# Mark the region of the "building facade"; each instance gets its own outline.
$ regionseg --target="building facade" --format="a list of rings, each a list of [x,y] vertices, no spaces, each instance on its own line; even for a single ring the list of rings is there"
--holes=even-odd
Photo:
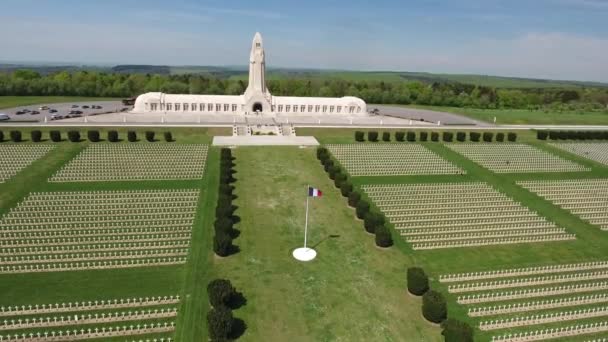
[[[256,33],[253,40],[250,54],[248,87],[243,95],[238,96],[224,95],[195,95],[167,94],[159,92],[152,92],[143,94],[136,98],[133,113],[174,113],[183,112],[205,114],[260,115],[341,115],[349,116],[358,115],[367,115],[366,103],[358,97],[327,98],[323,97],[295,97],[273,96],[266,87],[265,78],[265,54],[261,35]]]

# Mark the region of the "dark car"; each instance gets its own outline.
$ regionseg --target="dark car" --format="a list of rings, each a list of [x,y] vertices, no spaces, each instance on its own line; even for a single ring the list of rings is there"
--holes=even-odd
[[[82,106],[81,108],[85,109],[89,109],[90,107],[87,105]]]
[[[78,115],[83,113],[82,111],[78,110],[72,110],[68,113],[71,115]]]
[[[71,108],[79,108],[79,106],[77,105],[72,105]]]
[[[57,110],[55,109],[49,109],[49,113],[57,113]]]
[[[98,105],[95,105],[91,107],[94,109],[102,109],[102,106]]]
[[[56,120],[63,119],[64,117],[63,115],[59,114],[54,114],[51,116],[51,120]]]
[[[15,114],[17,115],[21,115],[27,113],[23,110],[18,110],[20,111],[16,111]]]
[[[41,113],[38,111],[31,111],[30,114],[32,115],[36,115]]]

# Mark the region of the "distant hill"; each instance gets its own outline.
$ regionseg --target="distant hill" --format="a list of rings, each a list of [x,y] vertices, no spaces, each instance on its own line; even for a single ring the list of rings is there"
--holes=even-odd
[[[421,81],[430,83],[435,82],[454,82],[501,88],[568,88],[591,87],[608,87],[608,83],[579,81],[555,80],[480,75],[464,74],[438,74],[422,72],[366,71],[354,71],[332,70],[286,68],[268,68],[267,79],[305,78],[316,79],[330,78],[357,81],[373,81],[396,82]],[[224,79],[230,78],[247,80],[248,75],[247,66],[179,66],[145,65],[119,65],[111,67],[97,66],[63,65],[43,65],[10,63],[0,64],[0,72],[10,72],[20,69],[28,69],[36,71],[42,74],[46,74],[63,71],[77,71],[88,70],[115,73],[133,73],[171,75],[197,74]]]

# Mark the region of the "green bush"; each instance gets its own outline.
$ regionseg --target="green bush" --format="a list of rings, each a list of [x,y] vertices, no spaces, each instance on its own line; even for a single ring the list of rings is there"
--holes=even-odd
[[[137,135],[135,131],[128,131],[127,134],[127,140],[130,142],[136,142],[137,140]]]
[[[428,132],[424,131],[422,131],[420,132],[420,136],[419,140],[422,142],[426,142],[428,139]]]
[[[0,142],[3,142],[4,140],[4,135],[3,131],[0,131]]]
[[[210,281],[207,287],[207,292],[210,304],[214,307],[227,306],[236,293],[236,291],[229,280],[223,279],[217,279]]]
[[[61,140],[62,140],[60,131],[55,130],[51,130],[49,134],[50,138],[52,142],[61,142]]]
[[[71,130],[67,132],[68,138],[68,140],[71,142],[80,142],[81,139],[79,131]]]
[[[474,342],[474,329],[469,325],[467,323],[452,319],[446,319],[442,324],[442,334],[444,337],[445,342]]]
[[[367,212],[364,217],[364,226],[365,230],[369,233],[374,234],[377,226],[384,224],[384,219],[382,215],[377,213],[371,212]]]
[[[542,140],[547,140],[549,133],[545,130],[540,130],[538,131],[537,132],[537,139]]]
[[[469,133],[470,139],[470,141],[475,142],[479,142],[480,140],[481,134],[478,132],[471,132]]]
[[[484,132],[483,135],[483,141],[486,142],[492,142],[493,137],[493,133],[491,132]]]
[[[548,135],[551,140],[555,140],[559,139],[559,132],[557,131],[552,130],[550,131],[549,131]]]
[[[505,139],[504,133],[500,132],[496,134],[495,140],[498,142],[504,142],[504,137]]]
[[[108,131],[108,141],[111,142],[118,142],[119,138],[118,136],[118,132],[114,130],[110,130],[112,131]]]
[[[405,137],[405,132],[401,131],[399,131],[395,133],[395,140],[399,142],[403,142]]]
[[[433,290],[428,290],[423,296],[422,312],[424,317],[429,321],[435,323],[440,323],[444,321],[447,317],[447,305],[445,300],[442,294]]]
[[[385,142],[389,142],[391,140],[390,137],[390,132],[383,132],[382,136],[382,140]]]
[[[346,181],[347,177],[344,173],[340,172],[341,173],[337,173],[334,177],[334,184],[336,187],[336,188],[340,189],[343,183]]]
[[[364,219],[366,214],[369,212],[370,206],[365,200],[361,199],[360,199],[357,204],[356,207],[356,214],[357,218],[362,219]]]
[[[438,142],[439,140],[439,133],[437,132],[431,132],[431,141],[434,142]]]
[[[100,135],[99,131],[95,130],[89,130],[87,133],[87,137],[89,141],[94,142],[99,142],[100,140]]]
[[[445,131],[447,132],[443,132],[443,141],[446,142],[452,142],[453,140],[453,133],[451,132]]]
[[[145,137],[146,141],[150,142],[154,142],[155,140],[155,132],[153,131],[146,131],[145,133]]]
[[[417,296],[421,296],[429,290],[429,281],[428,277],[422,268],[418,267],[412,267],[407,269],[407,286],[409,293]]]
[[[406,138],[408,142],[415,142],[416,140],[416,136],[415,132],[409,131],[407,133],[407,138]]]
[[[365,141],[364,136],[364,132],[360,131],[356,131],[354,137],[355,135],[355,141],[360,142],[361,142]]]
[[[318,160],[322,160],[328,157],[329,156],[329,152],[328,152],[327,148],[323,147],[318,147],[316,151],[317,158]]]
[[[388,248],[389,247],[393,245],[393,242],[390,230],[385,224],[384,224],[377,226],[375,229],[375,242],[378,247]]]
[[[378,132],[374,131],[369,131],[368,134],[368,141],[375,142],[379,141],[378,140]]]
[[[42,132],[39,130],[35,130],[31,131],[31,140],[34,142],[40,142],[42,139]]]
[[[510,142],[515,142],[517,139],[517,134],[513,132],[509,132],[507,135],[507,140]]]
[[[233,221],[231,218],[224,216],[217,218],[214,223],[214,227],[216,232],[224,232],[230,234],[232,234],[233,228]]]
[[[232,331],[234,324],[234,318],[231,310],[224,306],[213,307],[208,313],[207,316],[207,325],[209,338],[211,341],[222,342],[229,341],[228,337]]]
[[[214,240],[213,249],[215,253],[219,256],[225,257],[229,255],[232,249],[232,239],[231,235],[226,232],[217,232],[214,236]]]
[[[13,142],[21,142],[22,140],[22,135],[21,131],[13,130],[14,131],[10,131],[10,140]]]
[[[173,140],[172,133],[170,132],[164,132],[164,138],[166,142],[173,142]]]
[[[357,192],[354,191],[350,193],[348,197],[348,205],[351,207],[355,208],[359,202],[361,198],[361,195]]]
[[[342,196],[345,197],[349,197],[353,190],[353,185],[348,181],[343,181],[340,187],[340,191]]]
[[[464,142],[466,139],[466,133],[464,132],[457,132],[456,136],[456,140],[460,142]]]

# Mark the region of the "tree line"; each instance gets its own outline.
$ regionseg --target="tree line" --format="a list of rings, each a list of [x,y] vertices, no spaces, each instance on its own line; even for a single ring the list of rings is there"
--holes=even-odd
[[[585,111],[608,110],[608,88],[595,87],[565,88],[535,88],[508,89],[449,82],[426,83],[422,81],[389,82],[366,80],[349,80],[330,78],[310,78],[303,77],[267,80],[268,87],[272,94],[280,96],[311,96],[328,97],[357,96],[369,103],[430,105],[490,109],[550,109],[555,111],[574,110]],[[0,73],[0,96],[80,96],[103,97],[132,97],[142,93],[158,91],[173,94],[197,94],[238,95],[243,93],[247,85],[247,81],[242,79],[218,78],[207,75],[193,74],[175,75],[110,73],[95,71],[60,72],[44,75],[32,70],[23,69],[8,73]]]

